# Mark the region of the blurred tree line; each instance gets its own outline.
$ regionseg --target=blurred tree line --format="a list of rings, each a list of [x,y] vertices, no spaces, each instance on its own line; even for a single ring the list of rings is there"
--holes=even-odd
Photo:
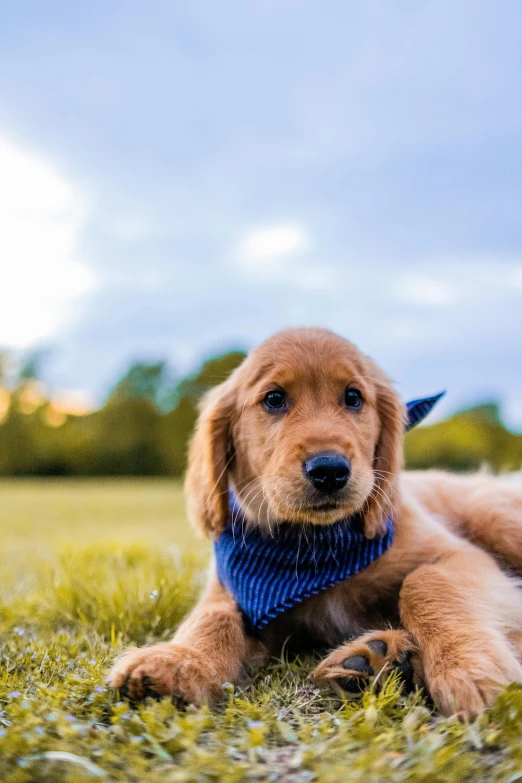
[[[405,453],[407,467],[414,469],[423,469],[436,467],[458,471],[470,471],[485,467],[497,473],[518,470],[522,467],[522,434],[515,434],[508,430],[502,422],[498,403],[490,402],[457,413],[445,420],[430,426],[418,427],[409,432],[405,440]]]
[[[0,355],[0,476],[182,476],[186,466],[187,444],[196,419],[198,402],[205,391],[224,380],[243,360],[244,352],[234,351],[206,361],[198,372],[176,383],[172,381],[166,363],[134,363],[113,389],[104,404],[96,411],[80,415],[65,412],[55,401],[47,399],[39,377],[39,357],[33,357],[13,375],[8,356]],[[415,429],[406,436],[405,447],[407,467],[420,469],[437,467],[461,471],[477,469],[485,465],[494,471],[517,470],[522,467],[522,435],[511,433],[502,423],[497,404],[490,403],[457,413],[445,421]]]
[[[16,379],[6,377],[7,356],[0,359],[0,476],[181,476],[185,470],[188,439],[196,421],[199,399],[208,389],[224,380],[242,362],[245,353],[238,351],[207,360],[196,374],[172,385],[166,363],[149,364],[135,363],[110,393],[105,403],[96,411],[82,415],[67,414],[51,400],[45,398],[42,386],[37,380],[35,362],[31,360],[18,374]]]

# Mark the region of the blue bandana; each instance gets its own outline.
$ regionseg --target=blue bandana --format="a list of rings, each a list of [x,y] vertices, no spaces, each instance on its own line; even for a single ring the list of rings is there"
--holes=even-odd
[[[271,535],[265,531],[247,526],[238,503],[231,492],[229,525],[214,544],[218,579],[230,592],[255,629],[261,629],[281,613],[304,600],[337,584],[367,567],[389,549],[393,541],[394,527],[392,519],[387,518],[387,530],[383,536],[369,539],[364,536],[360,517],[344,518],[328,526],[301,525],[282,523],[273,527]],[[432,397],[415,400],[407,404],[407,431],[425,418],[444,392]]]

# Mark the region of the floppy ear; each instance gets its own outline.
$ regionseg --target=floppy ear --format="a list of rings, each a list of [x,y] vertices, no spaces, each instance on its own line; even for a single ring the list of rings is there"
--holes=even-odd
[[[402,467],[403,459],[403,440],[406,424],[406,410],[397,394],[389,382],[384,379],[378,383],[377,394],[377,408],[380,421],[380,432],[374,456],[374,483],[371,495],[368,501],[364,519],[365,535],[369,538],[384,534],[386,530],[386,518],[395,516],[398,499],[398,475]]]
[[[232,377],[224,383],[208,392],[202,400],[201,411],[189,449],[188,468],[185,483],[188,515],[192,523],[207,536],[214,537],[226,527],[229,510],[228,485],[228,468],[233,458],[232,421],[235,404],[235,384]]]

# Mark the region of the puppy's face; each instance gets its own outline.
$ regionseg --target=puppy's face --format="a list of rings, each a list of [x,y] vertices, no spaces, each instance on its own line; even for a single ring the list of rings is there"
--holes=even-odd
[[[187,486],[189,496],[196,491],[204,473],[192,463],[205,461],[201,440],[210,440],[211,456],[206,458],[214,475],[215,491],[225,493],[229,481],[233,484],[245,517],[250,522],[268,526],[283,521],[299,523],[326,524],[359,512],[364,515],[367,535],[374,535],[383,528],[385,517],[392,513],[395,491],[395,477],[400,465],[404,410],[387,380],[378,368],[349,342],[325,330],[296,329],[282,332],[259,346],[229,380],[212,392],[193,443]],[[210,527],[217,531],[223,524],[226,508],[221,499],[210,513],[219,518]],[[215,424],[201,437],[210,416]]]

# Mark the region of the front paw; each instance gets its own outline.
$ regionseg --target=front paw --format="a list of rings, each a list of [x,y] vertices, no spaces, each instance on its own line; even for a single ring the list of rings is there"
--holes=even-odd
[[[149,696],[159,697],[170,696],[183,702],[200,706],[207,703],[214,704],[222,693],[222,685],[216,672],[212,667],[207,658],[189,648],[171,643],[162,643],[147,647],[130,649],[116,661],[108,677],[108,683],[119,690],[125,696],[133,700],[141,700]]]
[[[492,706],[496,698],[503,689],[513,682],[521,682],[522,678],[519,665],[511,666],[509,672],[506,668],[492,663],[489,670],[480,672],[471,668],[453,668],[431,677],[429,685],[431,695],[435,705],[440,712],[447,716],[455,714],[468,719],[473,719],[486,709]]]
[[[400,629],[385,631],[371,632],[334,650],[312,673],[316,679],[330,684],[333,688],[349,697],[356,697],[373,684],[377,687],[381,686],[391,671],[397,672],[406,690],[413,690],[415,686],[423,684],[420,660],[414,643],[408,632]]]

